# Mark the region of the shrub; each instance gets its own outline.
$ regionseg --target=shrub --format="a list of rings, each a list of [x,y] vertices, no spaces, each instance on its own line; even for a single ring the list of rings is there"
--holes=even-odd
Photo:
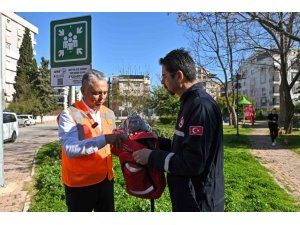
[[[256,111],[255,116],[255,120],[264,120],[265,118],[264,111],[261,109],[260,109]]]
[[[175,124],[176,122],[177,117],[173,116],[161,116],[160,118],[160,122],[163,124]]]

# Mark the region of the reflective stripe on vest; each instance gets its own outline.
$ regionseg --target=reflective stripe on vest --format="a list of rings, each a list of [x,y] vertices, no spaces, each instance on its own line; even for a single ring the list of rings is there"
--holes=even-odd
[[[64,184],[71,187],[79,187],[92,185],[100,182],[104,180],[107,176],[109,180],[113,179],[112,157],[110,151],[110,147],[111,146],[107,145],[96,152],[88,155],[72,158],[68,158],[63,148],[62,151],[62,179]],[[79,140],[82,140],[98,136],[103,134],[107,134],[112,133],[112,129],[115,127],[114,120],[114,116],[113,112],[104,106],[101,106],[100,111],[101,118],[102,128],[102,132],[100,132],[99,128],[93,128],[92,125],[95,121],[87,115],[88,111],[80,100],[73,104],[75,105],[69,107],[70,114],[76,123],[78,134]]]

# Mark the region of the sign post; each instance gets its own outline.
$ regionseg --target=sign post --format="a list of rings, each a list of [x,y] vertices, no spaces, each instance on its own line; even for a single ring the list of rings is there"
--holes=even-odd
[[[4,157],[3,140],[3,115],[2,98],[2,85],[1,85],[0,89],[0,136],[1,140],[0,145],[0,187],[4,187],[5,186],[4,171]],[[3,54],[0,54],[0,85],[1,83],[2,84],[2,60],[1,55]],[[2,35],[0,35],[0,43],[2,43]],[[2,45],[0,45],[0,53],[2,50]],[[0,22],[0,30],[2,30],[2,27]]]
[[[53,21],[52,20],[50,28],[51,38],[51,61],[51,86],[79,86],[81,83],[81,79],[84,74],[91,68],[91,16],[86,16],[82,17],[79,17]]]

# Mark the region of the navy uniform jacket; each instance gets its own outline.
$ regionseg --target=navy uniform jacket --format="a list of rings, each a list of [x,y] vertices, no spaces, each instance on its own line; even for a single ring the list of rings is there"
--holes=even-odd
[[[175,153],[170,160],[169,165],[167,178],[173,210],[185,212],[194,211],[224,211],[224,187],[223,164],[224,151],[223,146],[223,129],[222,116],[219,107],[212,97],[203,90],[202,85],[198,83],[189,88],[180,98],[181,104],[172,143],[164,140],[164,144],[159,143],[162,150],[154,151],[150,154],[148,165],[151,169],[164,170],[165,159],[170,152]]]
[[[271,127],[277,128],[278,126],[278,115],[279,114],[275,113],[276,114],[270,113],[267,118],[268,118],[269,122],[268,120],[268,126]]]

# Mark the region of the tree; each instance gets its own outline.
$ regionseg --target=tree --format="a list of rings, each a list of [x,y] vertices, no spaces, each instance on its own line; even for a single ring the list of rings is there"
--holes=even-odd
[[[180,106],[179,98],[180,97],[169,94],[165,88],[161,86],[156,86],[151,92],[151,94],[149,100],[147,104],[149,108],[154,110],[155,113],[159,116],[176,116]]]
[[[296,105],[295,103],[295,113],[300,114],[300,103],[299,101]]]
[[[294,113],[294,105],[290,93],[295,83],[300,75],[299,50],[298,51],[298,62],[296,54],[291,60],[292,50],[299,49],[300,41],[299,37],[300,13],[292,12],[280,12],[274,13],[267,12],[263,13],[245,13],[241,14],[244,18],[249,20],[249,26],[245,29],[245,33],[248,37],[253,47],[266,51],[279,65],[281,80],[279,91],[280,91],[280,117],[286,133],[290,133],[292,130],[291,124]],[[288,71],[293,62],[298,64],[298,72],[294,78],[293,76],[289,82]]]
[[[53,96],[54,91],[50,84],[50,78],[49,61],[42,57],[41,60],[41,66],[33,81],[32,85],[35,91],[36,95],[35,107],[33,109],[33,114],[41,116],[41,123],[43,123],[43,117],[45,114],[57,109],[58,109],[58,106],[57,101]]]
[[[191,33],[191,38],[193,42],[192,47],[195,53],[197,63],[200,68],[205,68],[204,71],[211,71],[209,73],[216,74],[211,78],[217,78],[221,83],[224,90],[228,113],[233,115],[233,120],[235,127],[237,123],[237,118],[235,108],[236,103],[235,80],[237,76],[236,72],[240,60],[245,56],[241,54],[241,50],[245,51],[241,35],[238,31],[243,24],[238,19],[238,15],[235,13],[204,13],[201,12],[197,13],[179,13],[177,19],[178,22],[185,25]],[[229,96],[230,92],[233,96],[230,100]],[[219,78],[224,76],[224,80]]]
[[[37,65],[35,60],[33,57],[33,50],[32,43],[30,35],[30,32],[28,28],[26,28],[25,31],[22,42],[19,52],[20,56],[17,63],[17,72],[15,80],[16,82],[14,85],[15,92],[14,97],[14,101],[17,102],[21,100],[19,96],[25,95],[30,92],[31,92],[30,83],[32,80],[32,75],[36,74],[37,70]]]

